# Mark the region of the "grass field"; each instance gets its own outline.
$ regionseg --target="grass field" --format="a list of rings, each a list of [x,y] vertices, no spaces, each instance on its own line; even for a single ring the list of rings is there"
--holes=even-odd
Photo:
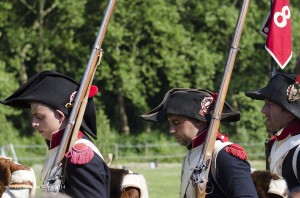
[[[135,172],[143,174],[147,181],[149,193],[149,198],[175,198],[179,197],[180,180],[181,168],[181,163],[173,163],[171,164],[158,164],[157,168],[151,169],[149,164],[130,164],[126,165],[126,168],[130,169]],[[251,167],[258,170],[265,170],[265,161],[250,161]]]
[[[146,179],[148,187],[149,194],[149,198],[175,198],[179,197],[180,180],[181,168],[181,163],[158,163],[156,168],[150,168],[150,163],[132,163],[130,164],[122,164],[122,166],[135,172],[143,174]],[[260,170],[265,170],[265,161],[250,161],[252,168]],[[39,186],[39,174],[41,170],[41,165],[37,165],[32,167],[35,171]],[[41,190],[37,189],[37,194],[39,194]]]

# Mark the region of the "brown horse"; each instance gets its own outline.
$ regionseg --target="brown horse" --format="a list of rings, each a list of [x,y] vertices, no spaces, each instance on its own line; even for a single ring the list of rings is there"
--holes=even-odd
[[[28,198],[34,196],[36,188],[36,182],[35,175],[32,169],[18,163],[14,162],[9,158],[1,157],[0,155],[0,173],[1,171],[0,178],[0,197],[4,198],[13,197],[17,197]]]
[[[257,191],[259,198],[286,198],[288,195],[288,189],[286,181],[283,178],[276,174],[272,173],[269,171],[253,171],[251,175],[253,181]]]

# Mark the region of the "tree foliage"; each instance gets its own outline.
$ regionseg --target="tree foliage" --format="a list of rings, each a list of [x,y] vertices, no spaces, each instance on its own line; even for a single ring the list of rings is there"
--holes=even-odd
[[[104,53],[101,63],[93,82],[99,87],[100,92],[96,99],[97,108],[99,112],[98,121],[98,127],[99,133],[107,134],[109,130],[130,134],[140,133],[146,130],[165,129],[166,126],[150,125],[139,120],[138,116],[156,106],[162,99],[167,90],[174,87],[185,87],[209,89],[213,91],[218,91],[226,62],[240,8],[242,2],[234,0],[223,1],[171,0],[133,0],[129,1],[118,0],[102,46]],[[80,0],[75,1],[67,0],[1,0],[0,5],[0,60],[1,100],[10,95],[19,85],[24,83],[31,76],[37,72],[44,70],[56,70],[72,77],[80,81],[98,32],[107,2],[106,1]],[[226,100],[236,109],[242,113],[242,120],[238,123],[221,126],[232,136],[239,141],[254,141],[263,140],[266,136],[263,118],[260,112],[261,102],[251,100],[244,95],[245,91],[252,90],[265,85],[269,78],[270,66],[270,57],[264,48],[265,39],[258,31],[270,8],[270,0],[251,0],[240,44],[240,51],[237,56]],[[28,119],[28,112],[16,111],[0,105],[0,121],[7,131],[8,138],[12,134],[31,135],[27,131],[32,131]],[[295,0],[290,0],[291,6],[294,56],[283,72],[294,72],[299,54],[300,44],[296,42],[300,36],[300,9],[297,5]]]

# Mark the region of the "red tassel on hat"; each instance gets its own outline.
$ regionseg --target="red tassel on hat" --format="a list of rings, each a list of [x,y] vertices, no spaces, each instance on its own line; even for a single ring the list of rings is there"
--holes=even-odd
[[[91,85],[91,86],[88,98],[91,98],[95,96],[98,92],[98,87],[94,85]]]
[[[216,93],[212,93],[212,98],[213,96],[214,101],[216,101],[218,96],[218,93],[214,92]]]
[[[300,77],[299,73],[296,77],[296,80],[299,84],[300,82]]]
[[[247,158],[248,158],[246,153],[243,147],[237,144],[230,144],[232,145],[228,145],[225,149],[226,152],[231,154],[236,157],[242,160],[247,160]]]
[[[68,160],[73,164],[77,164],[81,165],[86,164],[90,162],[94,156],[94,153],[91,147],[87,146],[86,144],[80,143],[79,144],[75,144],[70,151],[68,151],[65,155]]]

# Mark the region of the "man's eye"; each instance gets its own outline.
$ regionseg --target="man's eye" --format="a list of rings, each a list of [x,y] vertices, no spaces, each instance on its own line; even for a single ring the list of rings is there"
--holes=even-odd
[[[34,116],[37,118],[35,119],[41,120],[45,117],[44,116],[38,115]]]
[[[177,125],[181,123],[178,121],[173,121],[172,124]]]

